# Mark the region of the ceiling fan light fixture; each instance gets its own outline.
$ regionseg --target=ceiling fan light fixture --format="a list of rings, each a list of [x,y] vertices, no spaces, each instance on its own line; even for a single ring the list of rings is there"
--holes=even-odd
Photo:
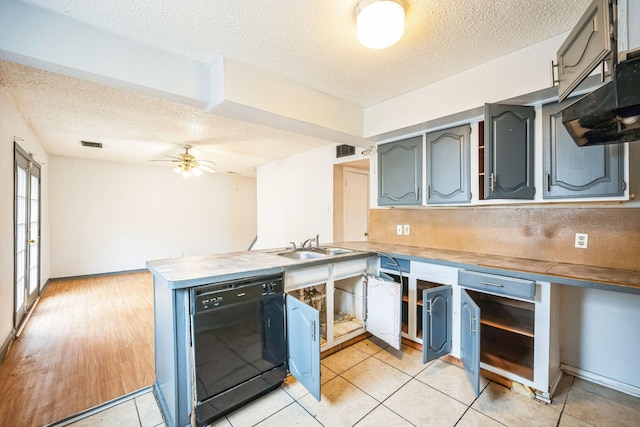
[[[400,0],[361,0],[356,8],[356,22],[358,38],[361,44],[368,48],[375,49],[381,49],[392,45],[398,41],[402,37],[404,30],[405,11],[404,6]]]

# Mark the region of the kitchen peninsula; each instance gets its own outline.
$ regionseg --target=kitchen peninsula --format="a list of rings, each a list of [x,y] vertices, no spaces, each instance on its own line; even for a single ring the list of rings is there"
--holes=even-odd
[[[327,257],[302,260],[276,255],[284,249],[232,253],[148,261],[147,266],[154,276],[156,362],[156,381],[154,386],[168,425],[183,426],[191,423],[195,402],[192,391],[193,364],[191,351],[193,303],[190,291],[204,285],[275,274],[284,274],[286,284],[287,275],[331,263],[339,264],[361,262],[365,267],[360,273],[377,273],[380,265],[376,263],[378,253],[385,253],[401,261],[414,261],[448,269],[453,272],[470,269],[475,273],[510,277],[516,280],[529,280],[541,284],[550,283],[557,287],[563,285],[640,295],[640,273],[636,271],[585,266],[565,263],[485,255],[463,252],[368,242],[337,243],[336,245],[354,252]],[[548,393],[552,393],[554,378],[550,378]],[[458,354],[458,349],[453,348],[452,354]],[[551,360],[560,356],[551,354]],[[560,353],[557,348],[551,350]]]

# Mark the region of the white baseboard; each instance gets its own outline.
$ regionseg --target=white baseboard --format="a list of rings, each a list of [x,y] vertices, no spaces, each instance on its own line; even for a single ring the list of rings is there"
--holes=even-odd
[[[0,365],[1,365],[9,350],[12,344],[16,337],[16,330],[17,329],[13,328],[12,329],[7,337],[0,347]]]
[[[561,370],[575,376],[586,380],[636,397],[640,397],[640,388],[629,384],[625,383],[584,370],[565,364],[561,364]]]

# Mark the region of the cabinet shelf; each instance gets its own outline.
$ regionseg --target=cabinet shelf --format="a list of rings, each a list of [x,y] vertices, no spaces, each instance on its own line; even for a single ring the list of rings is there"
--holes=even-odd
[[[534,338],[498,329],[486,325],[481,325],[481,343],[480,358],[481,362],[513,373],[523,378],[533,380],[534,349]],[[509,346],[504,344],[509,342]]]
[[[534,337],[534,312],[528,309],[508,305],[493,301],[485,300],[477,300],[476,302],[481,310],[481,324],[486,326],[495,328],[532,338]]]

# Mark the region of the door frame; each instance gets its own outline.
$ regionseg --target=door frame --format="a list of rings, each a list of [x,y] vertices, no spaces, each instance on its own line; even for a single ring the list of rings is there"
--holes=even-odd
[[[14,179],[13,194],[14,198],[13,215],[14,240],[13,251],[13,298],[14,302],[13,319],[14,327],[18,328],[24,321],[40,295],[41,291],[40,279],[41,275],[41,216],[41,165],[34,160],[32,155],[22,148],[14,140]],[[24,215],[26,222],[26,227],[24,238],[25,261],[24,266],[24,300],[22,306],[18,307],[17,281],[18,277],[18,259],[16,255],[18,247],[18,234],[17,230],[18,212],[17,196],[18,184],[18,172],[19,168],[27,171],[25,186],[26,187]],[[38,228],[33,236],[30,229],[31,209],[31,176],[36,176],[38,180],[37,199]],[[37,243],[37,254],[36,285],[33,292],[29,292],[30,280],[30,241],[34,236]]]

